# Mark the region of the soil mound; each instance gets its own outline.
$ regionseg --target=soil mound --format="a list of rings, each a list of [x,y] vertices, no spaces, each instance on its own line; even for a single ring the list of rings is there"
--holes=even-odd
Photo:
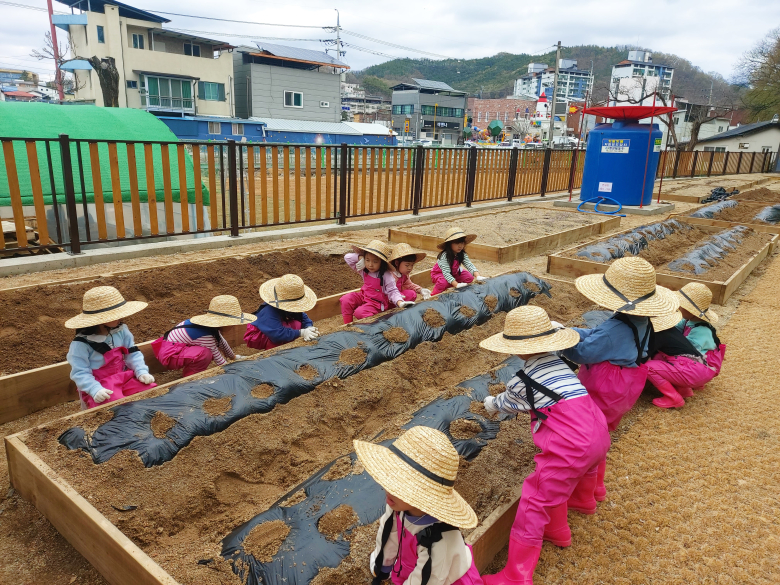
[[[485,304],[491,312],[495,312],[498,300],[495,296],[491,295],[487,295],[484,299]]]
[[[384,338],[388,341],[392,343],[402,343],[406,342],[409,338],[408,332],[404,329],[400,327],[393,327],[386,330],[383,333]]]
[[[203,410],[210,416],[222,416],[230,410],[232,403],[232,397],[228,396],[220,399],[212,398],[208,398],[203,405]]]
[[[423,315],[423,319],[430,327],[435,328],[442,327],[446,322],[442,315],[434,309],[430,308],[425,311]]]
[[[312,380],[316,378],[319,374],[315,368],[309,364],[304,364],[295,371],[298,375],[307,380]]]
[[[468,419],[459,419],[452,422],[449,427],[450,434],[456,439],[472,439],[483,430],[481,427],[476,421]]]
[[[344,531],[357,524],[359,520],[358,516],[350,506],[346,505],[341,505],[322,516],[319,521],[317,526],[320,533],[324,535],[329,540],[334,540],[340,536]]]
[[[163,412],[156,412],[151,421],[151,426],[154,436],[161,439],[166,438],[167,434],[176,424],[176,420]]]
[[[353,347],[341,351],[339,355],[339,359],[337,363],[347,365],[358,365],[365,362],[367,354],[365,350],[359,347]]]
[[[251,391],[251,393],[254,398],[263,399],[270,397],[274,392],[274,387],[269,384],[265,383],[254,387]]]
[[[268,562],[272,561],[274,555],[277,554],[282,544],[290,532],[290,528],[280,519],[260,524],[251,530],[243,543],[244,550],[251,555],[259,562]]]
[[[780,191],[775,190],[771,190],[765,187],[751,190],[733,196],[733,199],[751,201],[773,203],[780,202]]]
[[[579,326],[583,324],[581,318],[582,314],[591,310],[598,310],[598,306],[583,295],[571,284],[563,284],[555,283],[550,290],[551,298],[544,295],[537,295],[528,304],[539,306],[546,310],[550,319],[568,326]]]
[[[472,308],[464,305],[460,307],[459,312],[464,316],[468,318],[472,317],[476,315],[476,311]]]

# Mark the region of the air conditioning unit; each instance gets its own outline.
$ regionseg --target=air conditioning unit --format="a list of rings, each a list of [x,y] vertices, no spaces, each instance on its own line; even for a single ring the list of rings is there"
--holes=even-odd
[[[324,108],[328,108],[329,106],[329,102],[327,101],[320,101],[320,107]]]

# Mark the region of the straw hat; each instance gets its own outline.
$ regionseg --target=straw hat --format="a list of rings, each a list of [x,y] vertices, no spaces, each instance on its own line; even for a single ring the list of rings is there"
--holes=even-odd
[[[720,317],[710,308],[712,297],[712,292],[706,285],[696,282],[692,282],[687,284],[676,293],[681,308],[691,313],[694,317],[705,320],[712,324],[716,323]]]
[[[193,317],[189,320],[192,323],[209,327],[219,327],[243,324],[252,322],[256,320],[256,315],[249,313],[243,313],[236,297],[229,295],[220,295],[213,298],[210,303],[208,311],[204,314]]]
[[[649,317],[665,315],[676,310],[679,305],[676,295],[671,291],[656,284],[656,273],[652,265],[641,257],[630,256],[615,260],[608,268],[605,274],[595,274],[582,276],[576,279],[575,286],[584,296],[607,309],[632,315]]]
[[[268,280],[260,286],[259,293],[262,300],[268,304],[279,309],[290,312],[302,312],[307,311],[314,307],[317,301],[317,297],[313,290],[304,284],[303,280],[299,276],[292,274],[287,274],[282,277]]]
[[[393,260],[413,255],[416,257],[415,262],[419,262],[427,256],[427,253],[415,251],[408,243],[398,243],[392,248],[392,252],[388,260],[392,262]]]
[[[477,516],[471,507],[453,488],[459,465],[459,455],[445,434],[438,430],[417,425],[405,432],[389,447],[358,440],[354,441],[355,450],[360,461],[371,476],[388,492],[442,522],[461,528],[472,528],[477,526]]]
[[[517,354],[529,354],[561,350],[572,347],[581,341],[579,335],[574,329],[555,329],[551,324],[547,313],[543,308],[536,306],[522,306],[512,310],[507,314],[503,331],[480,342],[480,347],[500,353]]]
[[[654,332],[659,332],[673,328],[683,319],[682,313],[678,310],[668,314],[651,318]]]
[[[116,288],[109,286],[100,286],[88,290],[83,296],[83,313],[66,321],[65,327],[71,329],[85,328],[121,319],[136,313],[146,308],[149,303],[138,301],[126,301]]]
[[[383,260],[387,262],[391,253],[391,247],[387,244],[379,240],[373,240],[366,245],[355,245],[356,248],[373,254]]]
[[[477,234],[466,234],[461,228],[457,227],[451,227],[445,234],[444,239],[441,243],[437,244],[437,249],[443,250],[446,242],[457,240],[464,238],[466,244],[473,242],[477,238]]]

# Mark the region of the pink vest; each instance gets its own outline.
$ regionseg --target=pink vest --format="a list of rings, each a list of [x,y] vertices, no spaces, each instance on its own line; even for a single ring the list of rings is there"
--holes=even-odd
[[[459,261],[455,258],[451,267],[451,273],[454,278],[460,272],[460,265]],[[443,276],[441,268],[437,261],[433,267],[431,273],[433,278],[437,275]]]
[[[383,292],[382,281],[380,278],[371,276],[365,272],[362,274],[364,283],[361,290],[365,301],[372,301],[380,306],[380,311],[383,311],[390,307],[390,302],[388,296]]]

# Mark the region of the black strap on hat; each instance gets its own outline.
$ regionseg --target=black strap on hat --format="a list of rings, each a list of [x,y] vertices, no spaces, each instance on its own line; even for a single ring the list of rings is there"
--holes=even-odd
[[[246,321],[247,322],[251,322],[245,318],[244,319],[243,314],[239,317],[230,314],[218,312],[210,310],[207,310],[206,314],[211,314],[220,316],[227,317],[238,320],[242,323]]]
[[[556,333],[560,329],[553,329],[536,334],[526,335],[509,335],[503,334],[503,338],[509,340],[522,340],[536,338],[549,335]]]
[[[650,298],[656,294],[656,290],[655,288],[649,293],[632,301],[626,297],[623,293],[613,286],[608,280],[605,273],[602,277],[603,282],[607,287],[607,288],[627,304],[615,310],[618,311],[635,310],[637,304],[642,302]]]
[[[373,248],[365,247],[360,247],[360,249],[374,254],[378,256],[381,259],[387,262],[388,258],[385,252]]]
[[[126,304],[128,301],[124,300],[117,304],[108,307],[95,310],[82,310],[83,314],[97,314],[110,311],[120,307]]]
[[[304,299],[306,295],[304,290],[304,294],[296,298],[290,299],[279,299],[277,293],[276,286],[273,290],[274,294],[274,301],[271,301],[271,304],[274,304],[278,309],[280,303],[291,302],[295,302]]]
[[[429,479],[446,487],[450,487],[454,486],[455,481],[444,478],[427,469],[418,463],[399,449],[393,444],[388,446],[388,448],[391,452],[416,471],[422,474]]]
[[[708,322],[709,320],[706,314],[706,309],[704,312],[682,289],[678,291],[687,301],[691,303],[699,313],[698,317],[706,319]]]

